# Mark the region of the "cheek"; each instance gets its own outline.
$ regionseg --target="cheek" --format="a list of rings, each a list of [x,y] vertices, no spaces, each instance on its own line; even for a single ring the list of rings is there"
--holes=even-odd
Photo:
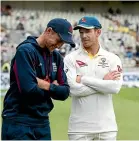
[[[60,43],[60,47],[61,47],[65,44],[64,43],[65,42]]]
[[[96,40],[97,36],[96,34],[93,34],[92,39],[95,40]]]
[[[61,48],[62,47],[64,43],[57,43],[56,47],[59,48]]]
[[[98,30],[95,35],[96,37],[97,38],[98,38],[101,32],[101,31]]]
[[[56,40],[55,42],[54,38],[51,38],[49,42],[51,46],[52,45],[55,45],[56,44]]]

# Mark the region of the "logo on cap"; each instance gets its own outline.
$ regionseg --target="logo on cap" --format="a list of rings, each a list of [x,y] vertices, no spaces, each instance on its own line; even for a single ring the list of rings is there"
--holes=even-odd
[[[72,26],[70,26],[69,31],[70,32],[72,33],[73,31]]]
[[[72,35],[73,30],[71,25],[69,28],[69,32],[68,33]]]
[[[86,22],[86,19],[84,18],[81,19],[82,22]]]

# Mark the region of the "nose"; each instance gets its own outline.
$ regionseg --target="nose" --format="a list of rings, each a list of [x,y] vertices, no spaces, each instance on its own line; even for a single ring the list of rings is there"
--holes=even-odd
[[[82,39],[85,39],[86,38],[86,34],[84,33],[82,33]]]
[[[59,47],[63,46],[64,42],[62,42],[58,44],[57,47],[57,48],[61,48]]]

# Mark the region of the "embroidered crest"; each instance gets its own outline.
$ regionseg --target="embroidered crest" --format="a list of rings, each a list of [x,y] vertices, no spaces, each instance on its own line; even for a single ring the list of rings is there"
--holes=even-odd
[[[99,64],[98,62],[98,66],[102,66],[102,68],[109,67],[108,63],[106,62],[106,58],[101,58]]]
[[[117,64],[118,71],[121,72],[122,72],[122,68],[118,65]]]
[[[66,74],[68,71],[68,69],[66,69],[65,72]]]
[[[79,60],[76,60],[76,62],[80,67],[89,66],[87,64]]]
[[[82,22],[86,22],[86,19],[84,18],[81,19]]]
[[[57,67],[55,62],[52,63],[53,71],[56,72],[57,72]]]

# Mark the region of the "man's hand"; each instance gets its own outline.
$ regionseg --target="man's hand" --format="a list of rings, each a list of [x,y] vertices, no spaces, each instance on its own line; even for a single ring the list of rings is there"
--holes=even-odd
[[[82,76],[81,75],[77,75],[76,78],[76,82],[79,83],[81,82],[81,78]]]
[[[103,80],[119,80],[121,75],[121,73],[117,71],[113,71],[108,73],[104,76]]]
[[[49,90],[50,86],[50,83],[42,79],[36,78],[38,83],[38,87],[45,90]]]
[[[58,84],[57,80],[55,80],[51,83],[56,85],[59,86],[59,82]]]

